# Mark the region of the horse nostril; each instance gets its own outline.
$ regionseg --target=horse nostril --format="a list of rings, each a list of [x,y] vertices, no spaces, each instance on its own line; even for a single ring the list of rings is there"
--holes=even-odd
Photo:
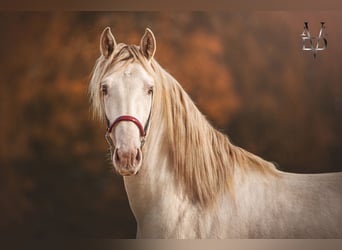
[[[116,162],[120,162],[119,150],[117,148],[115,151],[115,160]]]
[[[137,153],[135,158],[136,162],[138,162],[139,163],[141,159],[141,153],[140,149],[137,149]]]

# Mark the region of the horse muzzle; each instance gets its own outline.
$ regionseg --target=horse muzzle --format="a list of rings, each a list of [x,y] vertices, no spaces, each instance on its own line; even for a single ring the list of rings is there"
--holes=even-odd
[[[144,128],[137,118],[129,115],[119,116],[111,125],[107,117],[106,116],[107,124],[107,131],[105,137],[109,145],[113,163],[115,169],[120,175],[125,176],[129,176],[137,174],[141,167],[142,163],[142,148],[144,144],[145,140],[146,132],[148,126],[149,118],[147,123]],[[130,122],[138,128],[140,137],[140,147],[132,146],[137,143],[129,143],[125,138],[124,142],[118,143],[114,143],[110,135],[121,122]],[[126,131],[127,134],[131,133]]]
[[[117,148],[114,150],[113,159],[113,165],[115,169],[120,175],[125,176],[131,176],[137,174],[141,167],[142,163],[142,153],[140,148],[132,149],[125,149]]]

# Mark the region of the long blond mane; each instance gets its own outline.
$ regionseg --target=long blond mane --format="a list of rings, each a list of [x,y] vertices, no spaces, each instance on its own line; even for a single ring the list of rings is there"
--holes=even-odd
[[[208,206],[214,204],[218,196],[227,191],[234,197],[234,173],[237,168],[245,170],[255,170],[265,175],[277,173],[274,165],[238,147],[234,146],[226,136],[213,128],[197,108],[188,95],[177,81],[159,65],[154,58],[149,64],[146,59],[141,53],[138,46],[121,44],[118,44],[111,58],[107,60],[101,57],[97,60],[90,83],[89,92],[94,114],[101,118],[103,117],[103,102],[100,91],[100,83],[103,76],[110,71],[112,65],[119,62],[138,62],[142,64],[144,68],[154,76],[155,84],[154,96],[151,119],[151,124],[159,124],[162,118],[166,123],[166,136],[172,161],[172,171],[175,175],[175,179],[189,199],[193,202]],[[153,108],[157,105],[162,108]]]

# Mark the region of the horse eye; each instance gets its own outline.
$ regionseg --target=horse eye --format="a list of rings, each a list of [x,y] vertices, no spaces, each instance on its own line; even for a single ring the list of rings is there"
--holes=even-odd
[[[151,87],[153,86],[149,87],[148,91],[148,95],[154,94],[153,93],[153,87]]]
[[[105,85],[101,85],[101,90],[103,94],[103,95],[107,95],[108,91],[108,86],[104,84]]]

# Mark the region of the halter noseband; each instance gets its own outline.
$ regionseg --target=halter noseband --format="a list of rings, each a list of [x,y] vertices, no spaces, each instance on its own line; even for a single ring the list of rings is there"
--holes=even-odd
[[[114,127],[119,123],[123,121],[127,121],[132,122],[138,127],[140,134],[141,138],[142,137],[146,136],[146,132],[145,129],[137,118],[134,117],[129,115],[121,115],[123,116],[119,116],[111,125],[112,126],[107,126],[107,129],[108,133],[111,133]],[[107,125],[109,124],[109,120],[107,118]]]

